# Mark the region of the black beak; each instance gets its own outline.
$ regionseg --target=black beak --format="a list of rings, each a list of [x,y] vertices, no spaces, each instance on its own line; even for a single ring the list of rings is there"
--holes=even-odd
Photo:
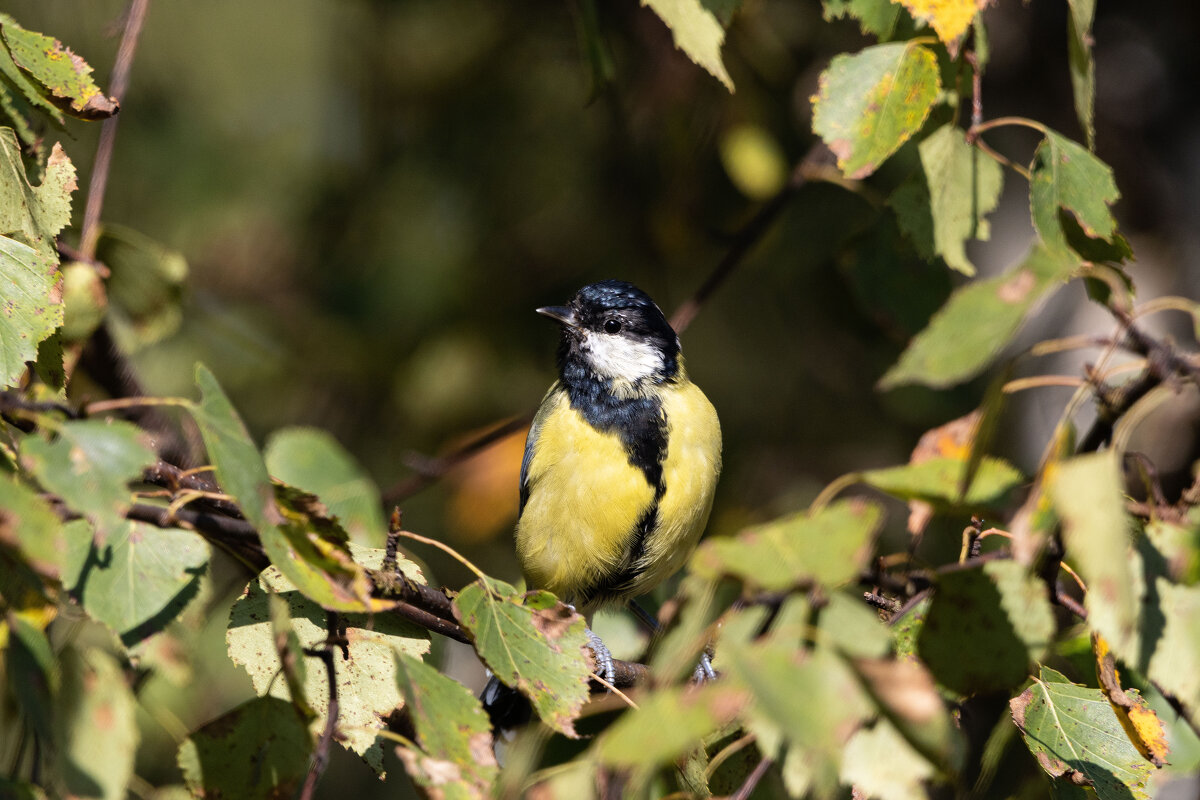
[[[537,313],[551,318],[566,326],[574,328],[578,326],[578,322],[574,312],[570,307],[564,306],[553,306],[549,307],[543,307],[536,309]]]

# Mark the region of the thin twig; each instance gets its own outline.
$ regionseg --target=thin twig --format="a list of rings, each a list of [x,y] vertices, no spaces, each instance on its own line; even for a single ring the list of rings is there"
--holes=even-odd
[[[767,771],[775,761],[771,758],[764,757],[755,767],[735,793],[731,796],[730,800],[747,800],[750,796]]]
[[[407,499],[429,487],[453,468],[483,450],[501,440],[527,427],[532,422],[533,414],[529,413],[504,423],[446,455],[426,461],[418,472],[397,484],[383,494],[384,505],[394,505]]]
[[[331,747],[337,723],[339,705],[334,658],[334,648],[340,638],[338,615],[334,612],[327,612],[327,627],[328,637],[321,647],[313,649],[305,649],[305,654],[320,659],[324,664],[326,670],[329,696],[326,724],[316,748],[303,786],[299,795],[300,800],[311,800],[317,784],[328,765]]]
[[[119,115],[115,115],[103,121],[88,191],[81,232],[80,253],[83,261],[94,263],[99,236],[99,224],[114,147]],[[131,0],[127,13],[125,27],[115,60],[109,88],[112,96],[119,102],[124,100],[133,59],[148,8],[149,0]]]
[[[676,333],[681,333],[689,326],[704,304],[732,273],[748,253],[762,238],[795,194],[832,155],[822,143],[816,143],[795,167],[784,187],[755,214],[737,234],[730,248],[705,281],[694,294],[677,308],[671,319],[671,325]]]

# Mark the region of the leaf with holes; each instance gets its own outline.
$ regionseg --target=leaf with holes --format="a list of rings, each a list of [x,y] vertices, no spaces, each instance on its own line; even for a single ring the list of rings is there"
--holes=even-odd
[[[936,56],[931,49],[910,41],[872,46],[852,55],[838,55],[821,75],[817,94],[811,98],[814,108],[813,129],[837,156],[839,168],[850,178],[859,179],[870,175],[905,142],[921,129],[932,108],[941,89]]]
[[[573,722],[587,696],[590,666],[582,651],[588,641],[583,618],[548,592],[536,591],[521,595],[512,586],[490,578],[486,587],[477,581],[465,587],[454,601],[455,615],[473,638],[477,651],[488,667],[505,685],[518,689],[529,698],[542,721],[565,735],[576,737]]]
[[[1042,667],[1040,675],[1029,688],[1010,702],[1012,715],[1030,751],[1048,774],[1057,781],[1092,786],[1099,800],[1137,799],[1147,800],[1149,796],[1146,785],[1152,765],[1141,756],[1125,734],[1121,724],[1101,691],[1074,684],[1052,669]]]

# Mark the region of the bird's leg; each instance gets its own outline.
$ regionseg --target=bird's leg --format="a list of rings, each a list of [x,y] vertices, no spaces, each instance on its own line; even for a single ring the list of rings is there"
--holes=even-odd
[[[693,673],[693,679],[698,685],[709,681],[716,680],[717,674],[712,665],[710,656],[707,650],[702,653],[698,664]]]
[[[707,648],[701,655],[693,674],[693,679],[697,684],[717,679],[717,674],[712,666],[710,653]],[[638,619],[642,622],[652,635],[656,635],[661,632],[661,626],[658,622],[657,618],[635,600],[629,602],[630,609]]]
[[[589,641],[588,647],[592,650],[596,664],[596,674],[610,685],[615,683],[615,668],[611,652],[598,635],[593,632],[590,626],[591,622],[589,613],[585,618],[585,631]],[[572,603],[565,604],[573,611],[578,611]]]

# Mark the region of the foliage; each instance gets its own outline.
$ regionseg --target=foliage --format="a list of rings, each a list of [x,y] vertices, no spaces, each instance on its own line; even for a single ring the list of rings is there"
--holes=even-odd
[[[690,308],[692,316],[791,204],[836,189],[840,202],[872,205],[873,224],[839,244],[857,255],[912,248],[941,279],[959,281],[936,311],[919,312],[921,287],[855,272],[881,317],[916,319],[914,336],[878,381],[879,391],[916,386],[948,392],[993,368],[999,376],[975,413],[929,431],[906,464],[855,469],[783,516],[756,509],[751,523],[700,544],[662,613],[664,628],[633,661],[618,661],[615,691],[593,679],[583,619],[547,591],[526,591],[487,574],[444,543],[403,529],[354,453],[317,428],[280,428],[262,449],[212,370],[194,367],[195,397],[144,397],[90,371],[101,353],[148,346],[182,323],[183,256],[137,231],[112,225],[80,231],[80,248],[67,245],[76,171],[59,143],[46,150],[47,129],[111,116],[119,106],[94,84],[90,65],[60,42],[0,14],[3,175],[0,194],[0,643],[3,650],[0,755],[4,796],[118,797],[186,791],[205,797],[313,796],[337,746],[363,759],[392,791],[397,768],[427,797],[747,796],[919,798],[949,792],[1001,797],[1049,785],[1057,795],[1149,798],[1158,775],[1195,769],[1200,739],[1200,489],[1195,483],[1167,496],[1156,465],[1129,445],[1139,423],[1174,391],[1199,387],[1194,355],[1144,329],[1144,314],[1181,309],[1200,323],[1200,305],[1175,297],[1135,306],[1129,248],[1112,210],[1120,195],[1112,171],[1095,152],[1092,2],[1069,2],[1068,61],[1082,144],[1030,118],[983,118],[987,23],[979,2],[825,0],[825,19],[851,18],[875,42],[832,57],[811,93],[813,146],[786,179],[768,138],[747,122],[721,146],[734,182],[771,197],[737,236],[726,259]],[[1049,297],[1076,283],[1115,321],[1097,363],[1086,368],[1030,476],[989,448],[1007,397],[1021,390],[1063,384],[1063,375],[1009,380],[1012,364],[1046,351],[1096,345],[1096,336],[1019,348],[1016,337]],[[645,0],[682,52],[732,93],[737,26],[761,11],[715,0]],[[147,685],[157,677],[206,687],[203,646],[197,618],[208,614],[225,632],[220,662],[243,669],[253,694],[180,712],[160,709]],[[515,733],[493,731],[480,703],[441,658],[443,637],[468,645],[497,679],[523,695],[540,721]],[[976,258],[1008,176],[1025,179],[1033,244],[999,274],[976,277]],[[430,465],[421,480],[515,480],[505,451],[487,436]],[[176,770],[155,785],[142,775],[146,716],[173,730]],[[592,1],[576,10],[597,91],[613,68]],[[418,557],[445,552],[476,576],[472,582],[438,589]],[[1037,134],[1027,167],[984,140],[1007,127]],[[719,679],[693,686],[693,664],[710,649]],[[452,471],[468,454],[505,461],[472,476]],[[75,387],[91,378],[114,396],[88,403]],[[217,575],[234,576],[237,598],[214,598]],[[1074,429],[1088,403],[1096,419],[1079,438]],[[1108,364],[1118,350],[1127,355],[1124,382]]]

